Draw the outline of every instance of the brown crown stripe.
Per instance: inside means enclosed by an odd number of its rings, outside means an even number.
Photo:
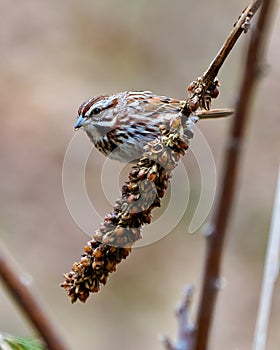
[[[99,101],[109,97],[108,95],[100,95],[102,96],[94,97],[92,98],[83,103],[80,107],[78,111],[78,114],[84,116],[93,105]],[[108,105],[104,108],[101,109],[104,110],[106,109],[114,106],[117,105],[118,101],[117,97],[110,102],[112,103]]]

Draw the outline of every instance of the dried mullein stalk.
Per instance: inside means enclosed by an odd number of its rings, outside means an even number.
[[[179,161],[180,155],[184,155],[189,145],[192,134],[191,128],[197,117],[189,117],[183,128],[181,117],[179,116],[171,121],[169,129],[164,126],[160,127],[162,136],[147,144],[142,157],[136,165],[132,167],[127,182],[123,185],[121,197],[116,200],[112,213],[108,214],[94,234],[92,239],[86,245],[80,261],[74,263],[72,271],[65,274],[65,281],[61,285],[67,292],[73,304],[78,299],[84,303],[91,293],[98,292],[101,284],[106,284],[109,273],[116,270],[116,265],[128,256],[134,243],[141,238],[141,226],[151,223],[151,212],[153,208],[159,207],[166,190],[173,171]]]

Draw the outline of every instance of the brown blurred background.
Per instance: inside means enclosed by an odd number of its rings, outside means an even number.
[[[185,285],[190,282],[196,285],[194,309],[197,304],[202,270],[204,242],[201,230],[192,235],[185,233],[190,219],[189,210],[171,233],[157,243],[136,249],[126,261],[122,262],[98,295],[92,296],[85,305],[78,303],[71,305],[65,293],[59,286],[63,279],[62,274],[70,270],[73,262],[79,258],[87,238],[75,223],[65,205],[62,188],[62,166],[65,152],[74,132],[73,128],[79,104],[90,96],[134,89],[148,89],[160,94],[184,99],[186,85],[204,71],[220,47],[240,12],[245,7],[246,1],[183,1],[111,0],[53,1],[32,0],[26,1],[2,0],[0,4],[1,20],[0,25],[1,73],[0,186],[0,228],[1,242],[19,270],[32,284],[54,324],[67,340],[70,349],[163,349],[157,337],[164,332],[175,338],[176,323],[173,311]],[[234,210],[232,214],[223,267],[226,284],[219,296],[212,340],[212,349],[247,350],[251,346],[259,297],[264,259],[279,162],[279,130],[280,28],[279,13],[275,14],[266,62],[267,68],[256,94],[248,127]],[[220,97],[214,104],[215,108],[233,106],[240,81],[244,52],[249,36],[241,39],[224,66],[219,77],[222,83]],[[21,315],[5,290],[0,288],[0,331],[18,335],[32,334],[32,330]],[[218,176],[221,172],[222,158],[230,120],[202,121],[199,126],[207,140],[215,157]],[[267,349],[278,349],[280,341],[280,287],[278,282],[275,289]],[[89,165],[90,188],[99,187],[99,179],[104,158],[94,150]],[[184,162],[192,179],[191,202],[195,201],[199,188],[199,169],[190,156]],[[100,193],[92,198],[102,216],[110,211],[110,206]],[[92,231],[98,227],[100,221],[92,221]],[[78,171],[75,158],[73,156],[73,172]]]

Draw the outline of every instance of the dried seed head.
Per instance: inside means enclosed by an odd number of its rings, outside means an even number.
[[[117,199],[113,211],[106,216],[98,229],[94,232],[92,241],[91,239],[84,248],[84,252],[79,263],[74,263],[72,271],[65,275],[65,280],[62,286],[67,291],[72,303],[79,299],[80,301],[85,302],[90,293],[94,293],[99,291],[101,285],[107,283],[108,274],[116,270],[116,265],[128,256],[134,243],[141,238],[141,226],[151,223],[151,215],[152,209],[160,206],[161,199],[167,188],[173,170],[179,161],[180,155],[185,153],[188,147],[188,136],[184,136],[181,119],[178,117],[173,119],[170,125],[170,130],[165,126],[160,127],[162,136],[147,145],[143,156],[137,164],[131,170],[129,174],[128,181],[122,186],[122,196]],[[190,130],[192,123],[187,119],[185,127]],[[196,104],[193,108],[197,108]]]

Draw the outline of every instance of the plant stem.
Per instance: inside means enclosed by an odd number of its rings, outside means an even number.
[[[255,350],[265,350],[267,334],[269,322],[269,318],[271,307],[273,295],[273,291],[277,277],[279,273],[280,242],[280,166],[279,168],[278,181],[276,189],[276,193],[272,217],[266,258],[262,289],[260,302],[255,332],[254,343],[252,349]]]
[[[4,258],[4,254],[0,249],[0,276],[12,296],[17,304],[21,309],[24,313],[27,319],[30,320],[34,327],[40,334],[46,345],[49,350],[67,350],[67,347],[64,343],[62,339],[54,327],[48,319],[45,313],[39,303],[26,285],[11,267],[11,263],[8,261],[6,255]]]
[[[210,328],[212,323],[217,294],[220,284],[220,267],[222,254],[230,212],[232,207],[240,162],[242,148],[248,113],[251,103],[256,82],[261,70],[260,63],[265,36],[265,29],[268,23],[269,18],[268,13],[268,7],[271,6],[272,1],[268,0],[264,0],[262,9],[255,28],[252,32],[240,90],[237,100],[236,110],[236,114],[233,119],[227,146],[225,157],[224,169],[221,188],[215,211],[207,238],[206,255],[202,291],[198,311],[197,324],[198,330],[195,350],[204,350],[208,348]],[[256,0],[253,6],[259,6],[261,2]],[[216,72],[216,64],[213,68],[207,69]]]

